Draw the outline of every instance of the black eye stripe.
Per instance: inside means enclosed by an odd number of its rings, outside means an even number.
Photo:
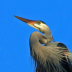
[[[46,23],[40,20],[36,22],[38,23],[37,24],[41,25],[40,24],[41,21],[43,24],[47,24]]]
[[[47,24],[46,23],[40,20],[43,24]]]
[[[46,23],[42,21],[40,21],[43,23]]]

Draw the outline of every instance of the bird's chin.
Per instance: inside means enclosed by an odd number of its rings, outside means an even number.
[[[34,27],[34,28],[43,33],[43,31],[41,30],[42,29],[35,26]]]
[[[38,27],[34,25],[28,24],[30,26],[40,31],[40,27],[39,29]]]

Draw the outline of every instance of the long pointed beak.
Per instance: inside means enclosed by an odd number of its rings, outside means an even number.
[[[33,25],[38,23],[37,22],[37,21],[27,19],[17,16],[13,16],[20,20],[26,23],[30,26],[38,30],[40,30],[38,28]]]
[[[20,20],[28,24],[29,24],[33,25],[37,23],[37,21],[27,19],[17,16],[13,16]]]

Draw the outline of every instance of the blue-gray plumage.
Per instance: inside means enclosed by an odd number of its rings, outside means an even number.
[[[36,69],[35,68],[35,72],[72,72],[72,54],[64,44],[59,42],[51,42],[54,40],[50,30],[49,28],[44,22],[40,21],[29,20],[21,17],[15,16],[17,18],[21,20],[29,25],[34,28],[38,30],[43,33],[43,35],[38,32],[34,32],[31,34],[29,42],[30,46],[30,53],[34,61]],[[41,45],[44,44],[46,45]]]

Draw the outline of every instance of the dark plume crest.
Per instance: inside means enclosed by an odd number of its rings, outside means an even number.
[[[40,20],[42,23],[46,24],[46,23]]]

